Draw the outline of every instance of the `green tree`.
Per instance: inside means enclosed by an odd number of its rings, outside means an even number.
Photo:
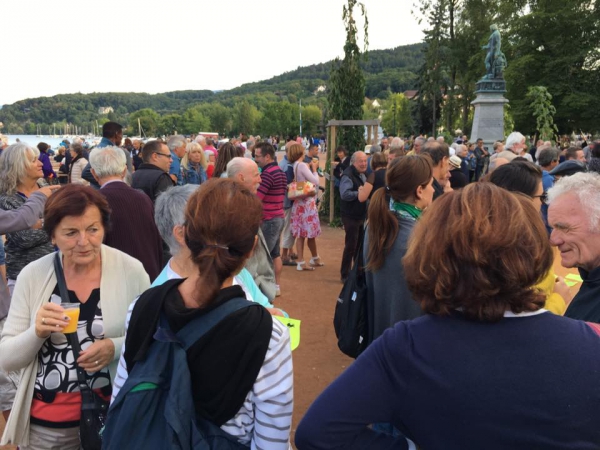
[[[139,132],[139,128],[138,124],[141,125],[143,132],[148,136],[156,136],[157,134],[160,117],[157,112],[150,108],[144,108],[130,114],[128,121],[128,125],[127,134],[132,135],[137,135]]]
[[[368,21],[365,6],[356,0],[347,0],[347,4],[343,6],[343,12],[342,17],[346,31],[346,41],[344,47],[344,56],[343,60],[336,59],[333,64],[330,76],[330,82],[328,88],[328,99],[330,107],[330,115],[332,119],[341,120],[358,120],[362,119],[363,112],[362,108],[365,95],[365,79],[360,64],[362,56],[357,42],[358,36],[358,31],[354,15],[354,11],[357,7],[365,20],[364,31],[365,53],[368,45]],[[339,145],[345,145],[351,155],[354,151],[364,148],[364,127],[339,127],[337,139]]]
[[[537,127],[537,119],[531,115],[527,93],[530,86],[545,86],[552,95],[552,101],[557,110],[553,118],[561,134],[582,130],[594,131],[599,129],[595,105],[600,94],[600,51],[598,45],[600,37],[600,2],[593,0],[573,0],[562,2],[558,0],[529,0],[508,11],[507,29],[502,41],[507,43],[505,52],[508,64],[505,74],[508,92],[507,96],[511,103],[516,129],[525,132],[533,132]]]
[[[439,107],[441,103],[442,93],[446,91],[448,84],[448,78],[447,74],[449,49],[446,31],[448,16],[448,0],[437,0],[431,2],[431,7],[429,13],[429,28],[425,32],[425,61],[420,72],[419,85],[419,102],[431,105],[431,128],[418,130],[422,132],[430,132],[435,137],[437,133],[438,121],[440,114]],[[424,117],[419,121],[423,125],[427,123]],[[424,107],[421,111],[428,111]]]
[[[356,0],[347,0],[347,4],[343,6],[342,18],[346,32],[346,39],[344,47],[344,58],[340,61],[338,57],[332,64],[328,88],[329,118],[337,120],[361,120],[363,115],[363,106],[365,94],[365,79],[360,63],[363,58],[357,42],[358,36],[358,30],[354,15],[356,7],[364,18],[364,52],[366,53],[368,46],[368,19],[365,6]],[[337,135],[337,145],[344,145],[348,150],[350,155],[356,151],[363,148],[365,143],[364,134],[364,127],[339,127]],[[324,207],[322,211],[323,215],[329,215],[329,206],[330,184],[327,182],[323,203]],[[339,209],[339,194],[334,194],[335,218]],[[326,166],[326,171],[330,170],[331,153]],[[330,145],[329,152],[335,151]]]
[[[182,119],[181,115],[174,113],[170,113],[172,114],[167,114],[161,117],[160,118],[158,126],[158,133],[161,135],[172,135],[179,132],[181,128]]]
[[[256,125],[257,125],[260,118],[260,114],[257,108],[249,103],[247,99],[236,105],[235,116],[235,130],[240,133],[251,134],[255,132]]]
[[[233,126],[232,113],[230,109],[218,103],[211,103],[208,113],[212,129],[211,131],[215,131],[222,135],[227,135],[230,133]]]
[[[556,113],[556,109],[552,103],[552,96],[544,86],[531,86],[528,90],[526,98],[530,101],[529,105],[533,116],[536,120],[536,127],[540,138],[544,140],[553,140],[558,132],[558,129],[554,122],[554,116]]]
[[[299,106],[286,101],[280,101],[278,102],[271,102],[266,105],[261,112],[262,114],[259,124],[260,133],[264,135],[277,135],[285,137],[294,134],[298,134],[299,128]]]
[[[315,135],[318,131],[318,127],[321,122],[322,117],[322,113],[321,109],[317,106],[313,105],[302,106],[302,115],[303,135]]]
[[[198,107],[193,107],[188,109],[182,114],[181,118],[180,127],[181,127],[180,134],[192,134],[197,133],[201,131],[207,131],[210,127],[210,121],[201,111]]]
[[[410,134],[412,129],[411,106],[409,100],[402,94],[392,94],[385,103],[385,112],[382,119],[382,126],[386,132],[396,136],[402,136]]]

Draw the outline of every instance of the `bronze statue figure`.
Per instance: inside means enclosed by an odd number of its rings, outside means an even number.
[[[489,27],[492,33],[489,38],[488,44],[481,48],[488,50],[485,60],[486,74],[483,78],[486,79],[503,79],[503,72],[507,64],[505,56],[501,50],[501,37],[497,25],[493,24]]]

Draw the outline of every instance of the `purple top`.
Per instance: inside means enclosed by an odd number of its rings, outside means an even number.
[[[52,166],[50,159],[47,153],[41,151],[38,159],[42,162],[43,166],[42,168],[44,174],[44,178],[57,178],[56,174],[53,169]]]

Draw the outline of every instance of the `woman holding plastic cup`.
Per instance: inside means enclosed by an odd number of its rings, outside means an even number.
[[[79,449],[79,425],[81,402],[76,369],[77,365],[86,371],[86,383],[101,397],[110,399],[111,387],[124,337],[126,312],[132,300],[150,286],[149,278],[140,262],[122,252],[102,244],[105,231],[109,224],[110,209],[104,197],[92,188],[72,185],[63,188],[47,202],[44,217],[44,228],[59,251],[34,261],[23,269],[16,284],[11,306],[0,344],[0,366],[5,370],[21,370],[21,377],[11,414],[1,442],[19,444],[21,449],[44,449],[51,445],[58,446],[62,449]],[[60,260],[69,298],[61,298],[54,263],[57,254]],[[67,336],[75,333],[81,349],[79,357],[75,357]]]

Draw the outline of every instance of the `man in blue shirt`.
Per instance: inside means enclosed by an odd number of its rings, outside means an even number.
[[[542,170],[542,184],[544,193],[547,193],[550,188],[554,185],[554,177],[548,173],[558,165],[560,153],[556,148],[548,148],[541,151],[537,160]],[[541,208],[541,212],[544,223],[549,234],[553,231],[549,226],[547,217],[548,213],[548,205],[543,202]]]
[[[181,158],[185,155],[187,143],[187,141],[185,137],[181,135],[172,135],[167,140],[167,145],[171,153],[172,157],[172,162],[169,170],[169,174],[173,181],[178,185],[183,185],[183,179],[181,171]]]

